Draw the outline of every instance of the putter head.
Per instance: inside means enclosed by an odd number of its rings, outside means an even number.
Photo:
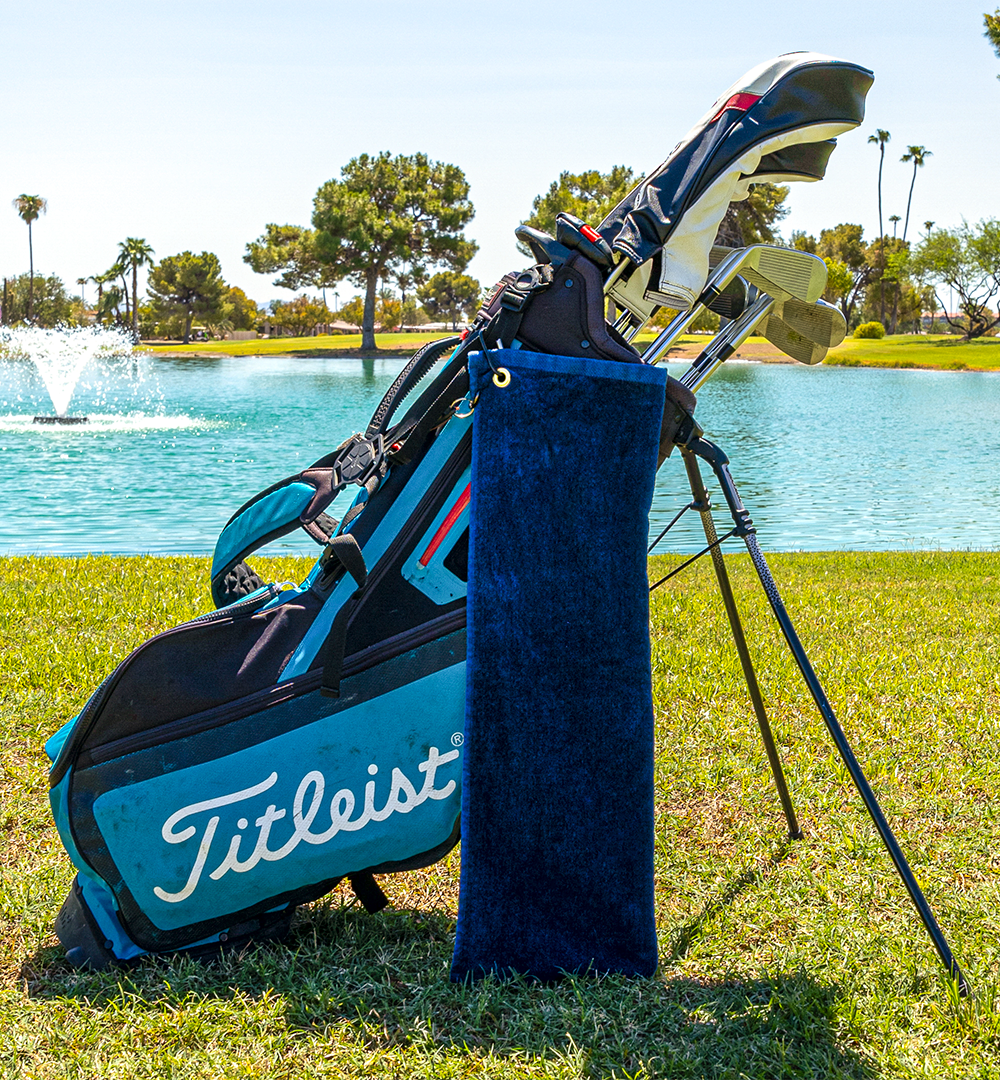
[[[792,297],[784,303],[780,317],[791,328],[810,340],[827,348],[835,347],[844,340],[847,330],[846,320],[839,308],[821,299],[810,305]]]
[[[779,312],[773,310],[758,326],[757,331],[784,353],[799,362],[810,366],[820,363],[826,356],[828,349],[823,345],[811,340],[784,321]]]

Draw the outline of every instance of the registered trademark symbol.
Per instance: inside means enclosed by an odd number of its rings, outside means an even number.
[[[452,735],[451,740],[451,744],[456,747],[461,747],[464,743],[464,736],[461,732],[457,732]]]

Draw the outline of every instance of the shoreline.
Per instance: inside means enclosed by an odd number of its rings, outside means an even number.
[[[829,366],[976,372],[985,373],[1000,371],[1000,338],[981,338],[967,343],[944,335],[897,335],[879,339],[847,339],[832,350],[822,363]],[[252,341],[199,343],[195,345],[145,343],[142,348],[151,358],[213,360],[235,357],[272,356],[277,357],[358,360],[405,360],[436,335],[387,334],[375,350],[361,350],[359,336],[341,336],[341,340],[326,336],[312,338],[260,339]],[[729,362],[797,365],[796,361],[782,353],[765,338],[752,337],[740,345]],[[685,335],[668,350],[666,360],[673,362],[688,362],[696,357],[711,339],[708,335]],[[647,342],[644,334],[635,344],[641,349]]]

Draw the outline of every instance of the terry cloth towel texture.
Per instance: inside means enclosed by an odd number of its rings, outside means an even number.
[[[504,350],[472,355],[470,400],[475,400],[471,490],[466,721],[463,773],[461,884],[452,980],[519,974],[547,981],[568,973],[651,975],[658,964],[653,899],[653,735],[646,546],[666,382],[666,371],[645,365]],[[492,370],[502,367],[511,372],[509,386],[495,386]]]

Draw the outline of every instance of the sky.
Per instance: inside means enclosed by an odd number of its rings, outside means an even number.
[[[128,235],[145,238],[160,258],[187,249],[217,253],[226,279],[261,303],[291,296],[241,262],[246,247],[270,222],[309,225],[315,190],[360,152],[423,153],[463,168],[477,214],[466,231],[481,247],[468,271],[487,285],[525,261],[516,251],[512,231],[560,172],[628,165],[638,172],[652,170],[727,87],[762,60],[797,49],[820,52],[868,66],[876,76],[861,129],[842,135],[822,183],[792,185],[784,235],[855,221],[876,236],[878,149],[866,140],[878,127],[890,131],[883,181],[884,216],[904,214],[912,169],[898,160],[911,143],[933,151],[916,179],[909,237],[929,219],[945,227],[999,215],[1000,62],[983,36],[983,16],[998,0],[880,3],[869,0],[676,3],[535,0],[530,4],[380,0],[376,3],[308,0],[280,4],[248,0],[128,0],[39,0],[29,5],[0,0],[0,95],[5,123],[0,156],[0,275],[27,271],[27,231],[9,202],[22,192],[47,197],[48,213],[33,225],[36,272],[56,273],[77,292],[76,279],[105,271]],[[341,303],[360,290],[346,283],[338,290]]]

